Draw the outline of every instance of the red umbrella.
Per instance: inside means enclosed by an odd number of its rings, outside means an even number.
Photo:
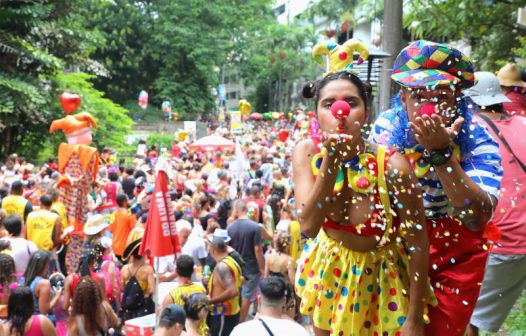
[[[168,188],[168,181],[166,172],[158,165],[158,171],[155,183],[155,187],[147,220],[143,238],[139,254],[158,257],[175,254],[181,251],[181,247],[177,233],[175,216]]]
[[[251,114],[250,113],[250,118],[254,120],[261,120],[265,117],[262,114],[255,112]]]
[[[235,150],[235,143],[230,140],[215,134],[212,135],[203,137],[204,138],[199,139],[190,145],[190,149],[196,151],[216,151]]]

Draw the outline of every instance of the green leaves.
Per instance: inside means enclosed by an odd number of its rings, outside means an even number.
[[[520,46],[519,37],[526,35],[526,29],[516,24],[515,16],[519,7],[524,6],[524,0],[515,0],[501,1],[487,0],[483,1],[479,0],[429,0],[424,3],[420,0],[409,0],[405,2],[404,14],[404,26],[409,29],[414,38],[421,38],[440,41],[457,41],[462,39],[471,45],[472,51],[471,56],[478,70],[494,71],[498,69],[500,63],[512,61],[514,57],[512,49]],[[414,22],[420,23],[416,26]]]
[[[5,156],[13,152],[17,152],[27,157],[36,158],[43,148],[53,148],[47,154],[56,151],[56,146],[63,136],[57,135],[49,136],[50,121],[65,116],[58,99],[60,91],[75,89],[84,97],[83,108],[92,112],[101,124],[98,141],[116,146],[122,144],[124,134],[129,131],[132,121],[126,114],[126,110],[104,97],[104,93],[96,90],[90,82],[95,76],[75,73],[64,74],[64,70],[85,69],[100,74],[106,73],[100,64],[88,58],[95,45],[101,41],[101,37],[97,30],[88,30],[85,25],[88,12],[83,0],[58,1],[54,0],[24,1],[3,1],[0,10],[0,156]]]

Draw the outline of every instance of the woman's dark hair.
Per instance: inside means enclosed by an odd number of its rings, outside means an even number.
[[[208,197],[204,196],[199,199],[198,204],[199,210],[202,210],[203,209],[205,205],[209,205],[209,201]]]
[[[0,253],[0,284],[4,286],[16,281],[15,270],[15,263],[13,258],[9,255],[4,253]]]
[[[199,320],[199,314],[201,310],[208,307],[208,299],[206,295],[201,293],[193,293],[186,299],[184,305],[184,309],[186,313],[186,317],[194,321]]]
[[[268,202],[270,207],[272,211],[274,226],[275,227],[277,223],[281,220],[281,209],[283,205],[281,204],[282,202],[282,198],[280,195],[276,194],[271,194],[271,195]]]
[[[82,315],[84,318],[84,326],[88,334],[95,334],[101,327],[97,318],[102,307],[102,294],[96,282],[90,276],[85,276],[80,281],[76,288],[72,306],[73,309],[71,319],[73,319],[77,316]]]
[[[365,109],[367,109],[369,105],[368,93],[368,87],[358,76],[351,72],[347,71],[341,71],[329,75],[318,81],[313,81],[308,83],[303,87],[302,92],[303,97],[309,99],[314,97],[315,103],[315,110],[317,110],[317,106],[318,104],[320,91],[330,82],[336,80],[342,79],[343,80],[348,80],[356,86],[360,97],[364,103]]]
[[[208,202],[210,209],[213,209],[215,206],[217,202],[216,198],[212,195],[208,193],[207,192],[206,196],[208,200]]]
[[[119,177],[119,174],[116,172],[113,171],[108,174],[108,176],[109,180],[113,182],[114,182],[118,181]]]
[[[86,276],[90,276],[90,267],[94,267],[95,263],[98,259],[98,256],[95,249],[93,248],[88,249],[90,250],[85,251],[81,257],[80,258],[79,266],[77,271],[82,277]]]
[[[270,192],[271,195],[276,195],[282,198],[286,197],[285,196],[286,191],[284,186],[280,184],[273,184],[273,185]]]
[[[116,201],[119,207],[124,207],[126,201],[127,202],[128,200],[128,196],[125,194],[117,194],[116,197]]]
[[[220,204],[217,211],[217,219],[219,224],[222,229],[225,229],[227,226],[227,222],[229,215],[230,212],[232,208],[232,204],[230,200],[225,200],[220,203]]]
[[[11,292],[8,301],[8,315],[7,319],[10,324],[9,334],[13,335],[16,333],[21,336],[25,334],[25,323],[34,315],[34,303],[31,289],[26,286],[19,286]],[[39,316],[35,314],[34,318],[39,318]]]
[[[50,253],[44,250],[39,250],[32,254],[29,260],[28,265],[24,274],[25,284],[26,286],[30,286],[33,280],[38,276],[43,275],[48,266],[51,261],[51,257]]]

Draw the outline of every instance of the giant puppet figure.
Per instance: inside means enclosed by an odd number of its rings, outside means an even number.
[[[92,142],[92,127],[97,127],[95,120],[87,111],[73,115],[69,115],[64,118],[53,121],[50,128],[50,133],[61,129],[65,134],[67,139],[67,143],[60,143],[58,150],[58,170],[61,175],[57,183],[57,187],[61,192],[61,200],[65,204],[69,221],[69,225],[73,227],[66,257],[66,266],[68,273],[77,271],[82,248],[83,236],[83,226],[87,219],[88,205],[88,199],[92,184],[96,179],[98,170],[99,156],[96,148],[89,146]]]

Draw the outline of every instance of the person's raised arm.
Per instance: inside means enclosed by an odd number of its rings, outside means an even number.
[[[396,204],[391,204],[392,209],[399,208],[397,212],[401,225],[399,234],[406,233],[402,236],[408,244],[410,290],[409,288],[409,309],[402,330],[403,335],[424,335],[424,311],[425,299],[428,283],[428,273],[429,243],[427,234],[422,196],[421,190],[409,164],[401,154],[395,153],[390,158],[386,173],[389,191],[395,196],[393,198]]]
[[[338,165],[335,159],[335,155],[329,155],[329,150],[324,154],[322,164],[320,168],[318,176],[314,179],[311,169],[311,161],[316,152],[314,145],[311,140],[305,140],[297,144],[294,151],[292,163],[293,164],[295,191],[296,205],[298,216],[302,231],[310,237],[316,237],[327,214],[327,210],[324,206],[326,199],[332,196],[333,188],[336,181],[338,170]]]
[[[39,282],[37,286],[36,292],[38,293],[38,300],[39,310],[41,314],[46,314],[50,313],[52,309],[56,306],[59,300],[62,293],[61,289],[58,290],[52,300],[51,297],[51,285],[48,279],[44,279]]]
[[[71,280],[72,275],[69,275],[66,279],[64,285],[64,296],[62,306],[62,310],[66,311],[67,312],[70,306],[72,297],[72,292],[71,288],[72,282],[72,278]]]
[[[469,229],[475,231],[479,231],[483,229],[491,217],[498,201],[478,185],[465,171],[460,162],[458,162],[451,154],[446,163],[439,165],[434,165],[433,168],[438,174],[441,184],[451,204],[460,215],[463,224]],[[416,118],[415,122],[410,124],[415,136],[427,151],[443,150],[449,146],[449,141],[457,135],[464,120],[461,116],[449,127],[445,127],[440,116],[434,115],[431,117],[427,116]],[[475,177],[481,180],[485,175]],[[500,156],[497,164],[500,165]],[[489,164],[481,163],[487,166]],[[476,170],[476,164],[474,164]]]

